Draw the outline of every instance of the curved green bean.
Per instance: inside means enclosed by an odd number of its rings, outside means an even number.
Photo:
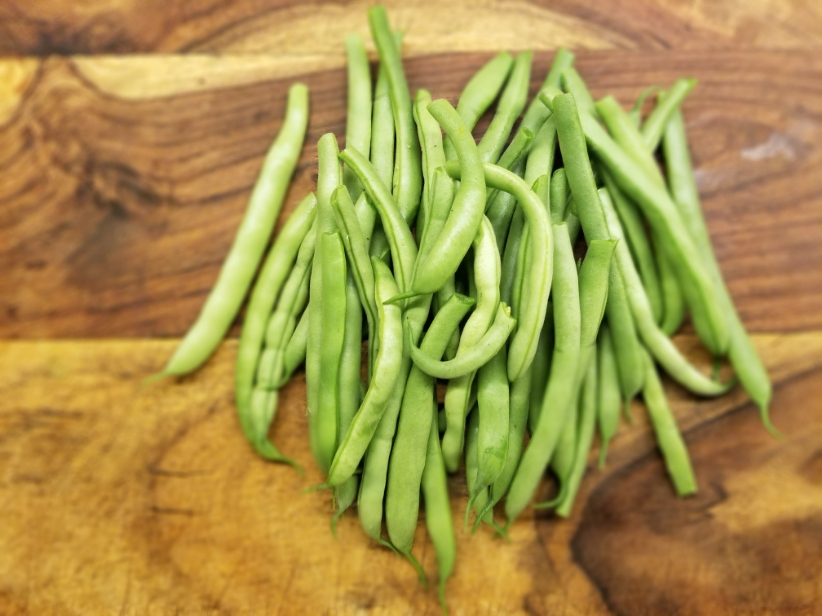
[[[496,163],[498,161],[516,120],[522,112],[527,102],[533,53],[529,51],[518,54],[516,58],[507,83],[498,103],[497,110],[490,124],[479,143],[478,147],[480,159],[484,162]]]
[[[407,335],[412,361],[423,371],[433,377],[443,379],[454,379],[476,371],[493,357],[503,346],[514,328],[516,321],[510,314],[510,308],[503,303],[500,303],[494,321],[488,330],[476,344],[463,352],[458,352],[456,357],[452,360],[436,360],[421,350],[411,338],[410,329]]]
[[[289,91],[285,117],[279,133],[267,154],[244,215],[218,277],[196,320],[158,377],[185,375],[199,368],[211,355],[224,337],[241,306],[262,258],[281,208],[290,178],[296,166],[304,141],[308,118],[308,88],[302,84],[294,84]]]

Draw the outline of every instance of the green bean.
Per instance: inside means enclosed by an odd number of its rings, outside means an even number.
[[[351,148],[346,148],[339,156],[354,172],[360,180],[366,193],[376,208],[387,236],[391,251],[393,267],[396,273],[398,287],[404,291],[410,288],[410,282],[417,255],[417,248],[413,237],[396,203],[374,168],[363,155]]]
[[[417,91],[413,109],[413,115],[417,128],[422,154],[422,166],[423,182],[422,203],[417,217],[418,237],[421,248],[428,233],[428,224],[433,204],[433,198],[435,170],[442,166],[446,162],[443,146],[442,132],[438,123],[428,111],[427,107],[432,101],[430,93],[426,90],[421,89]],[[449,178],[449,183],[453,189],[453,183]],[[425,255],[424,251],[420,250],[421,254]]]
[[[771,384],[766,370],[740,319],[723,279],[711,245],[710,239],[701,208],[689,153],[684,123],[680,112],[676,109],[667,125],[663,141],[663,148],[671,191],[675,202],[682,213],[687,228],[716,283],[720,300],[731,325],[731,341],[729,352],[731,362],[741,383],[760,409],[761,419],[766,428],[773,434],[779,434],[771,423],[768,414],[768,407],[771,397]]]
[[[585,113],[595,113],[595,107],[593,98],[588,90],[586,85],[579,74],[573,66],[569,66],[562,71],[561,76],[563,90],[573,96],[580,109]]]
[[[552,224],[558,224],[564,221],[566,215],[568,196],[568,184],[565,169],[561,167],[555,170],[551,176],[550,189],[550,197],[549,202]]]
[[[568,517],[580,485],[585,469],[595,430],[597,409],[597,392],[598,378],[596,361],[590,361],[588,366],[581,390],[579,424],[573,464],[567,480],[567,488],[562,499],[555,512],[562,517]]]
[[[579,407],[579,395],[575,395],[573,400],[569,406],[569,414],[563,425],[553,454],[550,460],[550,466],[556,476],[559,486],[556,494],[552,499],[534,504],[535,509],[554,508],[563,501],[568,490],[570,477],[573,468],[576,446],[579,418],[580,414]]]
[[[532,381],[529,402],[528,428],[531,432],[535,431],[541,409],[543,396],[550,372],[551,360],[554,344],[553,302],[549,302],[546,319],[540,334],[538,349],[531,366]]]
[[[338,392],[339,400],[338,435],[346,434],[361,402],[360,396],[362,341],[362,310],[356,285],[350,268],[346,276],[344,335],[342,351],[339,361]],[[348,480],[334,489],[337,511],[332,519],[332,530],[336,521],[340,518],[357,497],[360,478],[353,474]]]
[[[389,26],[384,6],[377,5],[369,9],[368,16],[372,35],[381,61],[385,66],[396,132],[396,158],[393,193],[398,206],[407,222],[413,219],[419,206],[422,184],[420,154],[420,148],[412,115],[411,99],[400,56],[399,50]]]
[[[391,272],[383,262],[376,258],[372,258],[372,265],[375,275],[375,296],[378,313],[380,347],[376,358],[374,373],[380,377],[372,379],[362,403],[336,452],[328,474],[327,484],[331,486],[340,485],[353,475],[376,430],[398,378],[402,361],[402,324],[400,307],[392,304],[385,304],[384,301],[396,294],[397,288]]]
[[[639,277],[627,246],[622,240],[624,236],[620,223],[607,192],[603,190],[600,194],[606,220],[612,238],[619,241],[616,251],[616,259],[635,321],[639,335],[656,361],[660,363],[672,378],[694,393],[705,396],[716,396],[725,393],[731,385],[716,382],[704,375],[685,359],[674,344],[659,328],[653,320],[650,308]],[[617,328],[612,322],[610,331],[614,337],[615,349],[618,353]]]
[[[440,579],[438,596],[444,613],[447,613],[445,601],[445,588],[447,580],[453,572],[456,556],[456,543],[448,493],[446,472],[441,451],[436,418],[437,410],[435,406],[429,438],[422,478],[422,488],[426,511],[426,525],[436,552]]]
[[[644,352],[643,356],[646,373],[643,395],[648,413],[656,435],[657,441],[662,453],[667,471],[679,496],[684,496],[697,493],[696,481],[686,446],[668,404],[665,393],[653,362],[648,354]]]
[[[621,405],[618,369],[613,344],[613,340],[608,327],[604,325],[600,332],[598,347],[598,382],[597,405],[597,417],[601,441],[599,459],[599,468],[604,467],[609,443],[616,433],[618,428],[621,411]]]
[[[460,184],[455,194],[451,212],[438,237],[434,239],[427,258],[418,260],[412,287],[415,294],[432,293],[438,290],[449,277],[453,275],[467,252],[479,228],[484,215],[486,191],[478,150],[473,138],[454,108],[443,98],[429,105],[428,110],[443,128],[456,148],[461,172]]]
[[[476,344],[462,353],[458,352],[457,356],[452,360],[436,360],[422,351],[411,339],[410,330],[407,335],[411,351],[412,362],[427,374],[439,379],[453,379],[474,372],[491,359],[503,346],[514,328],[516,321],[510,314],[510,308],[501,302],[491,326],[488,330]]]
[[[482,161],[494,163],[498,161],[510,134],[514,123],[522,112],[527,102],[533,53],[529,51],[517,55],[510,75],[499,101],[496,112],[488,128],[484,134],[478,146],[479,154]]]
[[[286,113],[280,132],[266,155],[260,174],[252,192],[247,208],[228,255],[221,268],[219,276],[197,318],[158,377],[185,375],[199,368],[211,355],[224,337],[241,306],[262,258],[281,208],[287,188],[301,151],[308,121],[308,89],[302,84],[294,84],[289,91]],[[272,289],[272,293],[275,297],[279,289]]]
[[[544,321],[550,287],[553,254],[549,217],[544,205],[524,180],[513,173],[498,166],[486,163],[483,166],[486,184],[513,194],[518,199],[530,229],[529,263],[527,269],[527,279],[523,282],[530,291],[519,314],[518,326],[513,336],[509,347],[508,368],[509,381],[515,380],[530,364],[536,351],[540,331]],[[456,179],[460,174],[459,168],[452,162],[445,166],[446,171]]]
[[[672,258],[663,247],[659,246],[656,253],[656,263],[659,274],[664,310],[663,318],[660,324],[660,328],[666,335],[671,336],[680,328],[684,320],[685,312],[685,297],[683,297],[684,290],[681,286],[672,262]]]
[[[369,380],[373,366],[374,356],[378,347],[377,340],[377,309],[374,297],[374,276],[368,252],[368,248],[358,221],[348,191],[344,186],[340,186],[332,193],[331,202],[337,224],[341,231],[342,238],[351,268],[359,301],[364,308],[368,324],[369,340]]]
[[[478,515],[478,519],[483,520],[492,507],[501,500],[510,485],[521,457],[528,418],[529,404],[532,382],[531,372],[534,367],[534,363],[518,380],[511,383],[509,391],[509,409],[510,415],[509,422],[508,447],[502,471],[492,485],[489,491],[489,498],[484,509]]]
[[[386,491],[385,513],[386,525],[391,542],[402,554],[410,553],[416,527],[420,487],[426,455],[426,445],[433,415],[436,411],[435,392],[435,381],[414,366],[409,374],[402,402],[395,439],[390,458]],[[433,356],[442,356],[452,331],[456,331],[460,322],[474,304],[474,299],[455,293],[436,315],[421,344],[421,350]]]
[[[345,42],[347,59],[348,97],[347,107],[346,146],[353,146],[365,156],[369,155],[371,136],[372,97],[370,68],[367,54],[361,37],[356,33],[346,38]],[[343,181],[351,197],[352,201],[356,201],[360,196],[362,189],[357,178],[349,169],[345,169],[343,175]]]
[[[484,510],[488,501],[488,486],[479,486],[477,481],[479,470],[479,450],[478,443],[479,421],[479,412],[473,408],[468,417],[468,422],[466,427],[465,460],[466,488],[473,498],[469,500],[469,506],[466,510],[465,519],[465,525],[467,529],[471,506],[475,506],[478,514]],[[493,514],[489,509],[480,520],[494,526]]]
[[[501,263],[502,273],[500,284],[500,298],[508,304],[512,304],[514,286],[517,280],[517,274],[518,258],[525,229],[525,216],[521,208],[516,208],[505,241],[505,247]]]
[[[340,418],[340,387],[339,383],[341,355],[343,351],[345,339],[346,305],[346,280],[347,272],[344,249],[339,232],[323,233],[320,239],[322,257],[321,266],[323,299],[321,318],[320,383],[316,409],[311,413],[309,422],[312,451],[318,464],[324,473],[328,473],[338,442],[338,426]]]
[[[487,364],[480,368],[477,375],[478,391],[477,399],[478,407],[477,413],[479,422],[477,437],[478,470],[475,479],[474,488],[470,491],[466,514],[466,522],[471,508],[475,503],[481,492],[488,494],[488,489],[502,473],[507,457],[509,429],[509,398],[510,392],[507,374],[507,358],[504,346]],[[477,502],[478,514],[482,511],[484,504]]]
[[[235,377],[235,399],[241,426],[246,437],[252,444],[257,443],[255,447],[262,456],[277,460],[281,455],[275,450],[270,450],[260,439],[261,435],[254,432],[246,421],[248,399],[253,389],[256,367],[263,344],[267,322],[275,303],[278,292],[286,280],[290,270],[290,264],[294,262],[305,237],[311,229],[316,217],[316,198],[310,193],[297,207],[285,224],[267,257],[251,295],[238,347]]]
[[[554,250],[552,287],[555,342],[551,365],[551,373],[545,388],[539,420],[530,440],[529,446],[525,449],[510,486],[505,506],[505,512],[510,524],[527,505],[551,456],[569,405],[574,397],[572,384],[575,380],[579,361],[581,321],[578,277],[572,249],[565,224],[552,225]]]
[[[649,115],[641,129],[643,139],[649,151],[655,151],[659,145],[666,126],[673,113],[679,108],[683,100],[696,84],[696,79],[681,78],[676,80],[669,90],[660,94],[657,101],[657,105]]]
[[[641,92],[639,96],[632,107],[631,111],[628,114],[633,124],[638,128],[640,127],[642,120],[642,108],[647,97],[659,90],[659,86],[650,86]]]
[[[479,286],[474,293],[477,299],[477,306],[463,328],[456,354],[450,361],[454,361],[478,343],[491,326],[500,303],[500,291],[501,269],[499,254],[488,219],[484,218],[474,239],[473,277]],[[471,373],[449,382],[445,397],[445,413],[447,420],[447,425],[443,439],[442,450],[446,466],[451,473],[456,471],[463,448],[465,420],[470,407],[468,403],[475,375]]]
[[[689,234],[682,232],[684,221],[664,187],[659,185],[617,145],[591,115],[584,114],[579,118],[586,138],[599,158],[612,173],[617,184],[641,207],[655,234],[671,249],[672,253],[685,269],[685,273],[697,291],[712,332],[712,339],[716,341],[716,349],[728,348],[729,334],[727,321],[717,299],[714,281],[703,264],[695,245]]]
[[[394,173],[395,129],[385,65],[381,62],[378,72],[374,95],[372,118],[370,160],[377,175],[386,187],[392,187]],[[379,223],[373,231],[372,241],[369,246],[369,256],[380,256],[388,244],[387,238]],[[399,49],[401,41],[395,38]]]
[[[301,316],[293,333],[285,348],[283,359],[283,370],[279,387],[284,386],[298,366],[305,360],[308,335],[308,320],[309,312],[307,308]]]
[[[578,216],[571,212],[569,207],[566,213],[564,221],[568,226],[568,232],[572,245],[576,245],[577,240],[581,231],[581,222]]]
[[[479,119],[491,105],[496,98],[506,81],[513,65],[514,59],[508,52],[502,51],[480,68],[465,86],[459,99],[456,109],[468,129],[472,132]],[[456,156],[456,151],[448,138],[443,141],[446,160],[453,160]]]
[[[643,136],[613,96],[609,95],[595,103],[595,111],[604,122],[616,142],[632,160],[645,171],[647,178],[664,187],[664,181],[652,152],[646,146]]]
[[[498,246],[501,248],[506,245],[506,238],[510,236],[509,228],[515,215],[517,200],[515,196],[507,192],[489,188],[488,191],[489,198],[487,199],[488,205],[486,209],[486,214],[492,225]],[[511,172],[519,177],[523,177],[526,166],[526,159],[521,159],[510,168]],[[493,193],[493,197],[489,196]]]
[[[638,268],[654,319],[657,323],[661,323],[665,312],[659,274],[642,219],[635,205],[622,192],[606,169],[602,169],[602,175],[612,201],[624,230],[630,249]]]

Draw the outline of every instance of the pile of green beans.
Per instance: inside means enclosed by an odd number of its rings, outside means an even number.
[[[310,448],[336,504],[331,527],[354,504],[366,535],[408,559],[423,574],[412,551],[421,502],[439,565],[439,597],[445,609],[445,584],[456,564],[456,535],[450,507],[448,473],[464,472],[468,491],[464,524],[476,530],[483,522],[502,535],[529,506],[554,509],[559,517],[570,516],[587,468],[605,464],[608,448],[635,398],[642,395],[674,493],[683,497],[698,491],[695,472],[660,379],[660,370],[695,396],[719,396],[739,381],[755,402],[769,431],[770,381],[724,285],[701,210],[680,105],[696,82],[682,78],[666,89],[649,87],[628,113],[611,95],[595,101],[567,50],[559,50],[538,92],[529,100],[533,54],[498,54],[468,81],[456,106],[423,90],[411,94],[400,58],[401,37],[390,28],[384,8],[370,8],[368,18],[379,61],[375,85],[363,40],[355,34],[345,41],[348,64],[348,116],[342,151],[332,132],[319,138],[317,186],[294,210],[262,259],[305,139],[309,95],[304,85],[293,85],[283,126],[267,158],[236,240],[200,316],[161,375],[185,375],[205,363],[235,318],[258,269],[244,319],[237,357],[236,402],[241,429],[251,445],[264,459],[294,463],[268,439],[280,389],[304,362]],[[713,376],[689,361],[671,339],[689,313],[699,339],[716,359]],[[717,376],[726,358],[736,375],[723,381]],[[474,132],[480,117],[493,113],[484,135]],[[656,104],[643,120],[645,98],[656,95]],[[445,385],[444,398],[438,398],[438,380]],[[544,480],[554,476],[553,492]]]

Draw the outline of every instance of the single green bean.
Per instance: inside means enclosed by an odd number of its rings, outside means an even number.
[[[279,386],[284,386],[298,366],[303,363],[305,359],[308,335],[308,320],[309,312],[307,308],[301,316],[293,333],[285,348],[283,359],[283,368],[282,379]]]
[[[420,486],[426,457],[426,445],[436,407],[434,380],[414,366],[407,380],[389,464],[385,506],[385,520],[391,543],[403,554],[410,553],[417,522]],[[474,304],[474,299],[458,294],[453,294],[437,314],[422,341],[421,350],[433,356],[442,355],[452,332],[457,330],[459,323]]]
[[[427,90],[421,89],[417,91],[413,109],[413,115],[417,128],[422,154],[422,165],[423,183],[422,202],[417,218],[416,224],[419,230],[418,240],[421,248],[420,254],[425,255],[422,247],[426,240],[426,236],[429,232],[428,225],[432,213],[435,171],[446,162],[443,146],[442,132],[438,123],[428,111],[427,106],[433,101],[430,94]],[[448,179],[453,191],[453,182]]]
[[[477,399],[478,405],[477,409],[478,421],[477,446],[478,468],[473,488],[470,493],[466,513],[466,522],[471,508],[475,503],[481,492],[488,494],[488,489],[502,473],[507,457],[509,430],[510,389],[507,374],[507,358],[504,346],[490,361],[479,369],[477,376],[478,390]],[[477,502],[479,514],[484,506]]]
[[[426,512],[426,525],[436,553],[439,571],[439,600],[444,613],[447,613],[445,599],[445,588],[447,580],[453,572],[456,558],[456,543],[448,491],[446,471],[441,451],[436,418],[437,410],[435,406],[422,477],[422,488]]]
[[[690,157],[684,123],[681,113],[676,109],[665,129],[663,148],[671,193],[685,220],[686,227],[697,246],[703,260],[716,281],[719,297],[730,323],[731,329],[730,359],[741,383],[759,408],[762,422],[771,433],[778,434],[768,418],[768,407],[772,392],[768,374],[740,319],[724,281],[711,245],[710,238],[701,208]]]
[[[456,192],[450,214],[438,237],[434,240],[427,258],[418,260],[413,281],[413,294],[431,293],[436,292],[455,271],[470,247],[483,219],[486,196],[485,182],[477,147],[470,133],[457,112],[447,101],[441,99],[429,105],[428,110],[443,128],[456,148],[461,172],[460,185]]]
[[[660,94],[656,106],[647,118],[641,129],[643,139],[649,151],[655,151],[660,143],[666,126],[673,113],[679,108],[683,100],[696,84],[696,79],[681,78],[676,80],[669,90]]]
[[[321,266],[323,299],[321,318],[320,382],[316,408],[310,417],[309,423],[312,451],[320,468],[327,473],[335,454],[339,437],[340,408],[341,396],[339,380],[341,356],[344,350],[346,314],[346,283],[347,271],[344,248],[339,232],[323,233],[319,240],[322,244],[322,259]]]
[[[500,299],[510,305],[512,303],[514,287],[517,281],[517,267],[519,262],[518,258],[525,230],[525,216],[522,208],[516,208],[508,231],[501,263],[502,273],[500,284]]]
[[[604,467],[609,443],[617,431],[621,414],[621,404],[618,369],[613,340],[609,329],[606,325],[601,328],[598,344],[598,382],[597,405],[597,417],[601,442],[599,458],[599,468]]]
[[[267,154],[244,215],[218,277],[198,317],[158,377],[185,375],[197,369],[210,357],[225,335],[237,315],[263,256],[283,202],[290,178],[296,166],[305,136],[308,118],[308,88],[302,84],[294,84],[289,91],[285,117],[279,133]],[[278,290],[271,289],[275,297]]]
[[[564,423],[555,449],[550,461],[550,466],[558,480],[558,489],[556,495],[551,500],[534,504],[536,508],[540,509],[549,508],[554,508],[564,499],[569,487],[569,481],[573,466],[575,456],[578,433],[580,412],[579,398],[577,394],[569,407],[569,414]]]
[[[352,34],[346,38],[348,100],[347,105],[346,146],[353,146],[365,156],[369,155],[371,140],[372,94],[371,74],[368,58],[362,38],[357,34]],[[352,201],[357,201],[362,191],[359,180],[348,168],[343,171],[343,181],[350,194]]]
[[[478,446],[479,412],[474,408],[469,415],[466,428],[465,463],[466,486],[470,495],[475,495],[469,502],[469,506],[466,510],[465,519],[465,525],[467,529],[471,507],[475,506],[478,513],[482,512],[488,504],[488,486],[478,486],[477,481],[479,470],[479,450]],[[491,525],[495,525],[492,511],[488,510],[478,522],[483,521]]]
[[[460,96],[456,109],[466,126],[472,131],[479,119],[491,105],[498,95],[508,77],[514,62],[513,58],[507,51],[502,51],[481,67],[467,83]],[[456,156],[456,151],[447,137],[444,142],[445,155],[447,160],[453,160]]]
[[[550,371],[554,342],[553,302],[549,302],[545,323],[541,332],[537,353],[534,358],[531,369],[532,379],[529,406],[528,426],[531,433],[535,430],[541,409],[544,394]]]
[[[552,224],[559,224],[565,220],[568,201],[568,184],[565,169],[562,167],[555,170],[551,176],[550,189],[550,197],[549,202]]]
[[[568,517],[583,477],[596,426],[598,377],[597,372],[597,361],[590,361],[582,385],[580,398],[578,431],[573,464],[567,480],[567,487],[562,500],[558,505],[556,512],[561,517]]]
[[[378,71],[374,95],[372,118],[370,160],[377,175],[386,187],[391,187],[393,183],[395,156],[395,129],[387,76],[384,63],[380,63]],[[377,219],[369,249],[369,255],[379,257],[388,246],[387,237]],[[402,41],[397,40],[398,48]]]
[[[486,214],[491,222],[498,245],[501,248],[506,245],[506,238],[510,237],[510,233],[509,229],[512,223],[517,207],[517,198],[512,194],[507,192],[488,188],[488,205],[486,209]],[[510,171],[519,177],[523,177],[526,165],[526,159],[521,159],[510,168]],[[489,196],[494,193],[493,197]]]
[[[671,336],[681,327],[685,316],[685,304],[684,289],[681,285],[674,266],[672,262],[672,258],[662,246],[658,246],[655,254],[657,269],[659,273],[661,291],[664,309],[663,318],[660,324],[660,328],[666,335]]]
[[[516,331],[513,335],[509,349],[508,364],[509,381],[516,380],[519,376],[530,364],[536,351],[540,331],[544,322],[551,285],[552,260],[553,256],[549,217],[545,206],[524,180],[513,173],[498,166],[486,163],[483,166],[486,184],[515,195],[524,214],[530,230],[529,261],[525,286],[530,290],[519,313],[520,317]],[[446,171],[457,180],[461,170],[452,162],[445,166]]]
[[[635,204],[623,194],[606,169],[601,169],[603,179],[623,227],[631,252],[638,267],[654,319],[660,324],[666,311],[657,267],[645,229],[643,220]]]
[[[411,339],[410,329],[407,335],[412,361],[424,372],[436,378],[447,379],[453,379],[468,374],[477,370],[491,359],[503,346],[514,328],[516,321],[510,314],[510,307],[500,302],[494,321],[489,329],[476,344],[462,353],[458,352],[457,356],[452,360],[436,360],[422,351]]]
[[[639,128],[642,122],[642,108],[648,96],[653,94],[660,89],[659,86],[654,85],[649,87],[642,91],[632,107],[631,111],[628,113],[631,120],[634,125]]]
[[[571,94],[575,99],[577,104],[584,113],[594,113],[595,108],[593,98],[588,89],[584,81],[578,72],[572,65],[563,70],[561,74],[562,86],[564,91]]]
[[[255,447],[261,455],[278,459],[279,453],[275,450],[264,451],[268,449],[246,421],[248,400],[253,388],[256,369],[265,336],[266,326],[280,289],[287,279],[291,263],[296,259],[306,235],[310,232],[316,216],[316,198],[310,193],[297,207],[285,224],[265,262],[251,296],[245,318],[238,348],[235,376],[235,399],[241,426],[246,437],[252,444],[257,443]]]
[[[360,397],[362,352],[362,329],[363,313],[356,284],[350,268],[346,276],[344,335],[342,351],[339,362],[338,391],[338,435],[344,435],[348,432],[351,422],[361,403]],[[334,489],[337,511],[332,519],[332,527],[356,499],[358,493],[359,477],[353,476]]]
[[[645,384],[643,390],[643,396],[665,463],[669,475],[679,496],[685,496],[697,493],[697,485],[687,448],[668,404],[665,393],[653,362],[648,354],[644,353],[643,357],[646,370]]]
[[[498,161],[516,120],[522,112],[527,102],[533,53],[529,51],[518,54],[515,59],[513,67],[507,83],[500,98],[495,115],[483,136],[478,146],[479,154],[482,161],[494,163]]]
[[[393,193],[398,206],[407,222],[413,219],[419,206],[422,186],[420,152],[420,148],[412,114],[411,99],[398,48],[389,25],[385,8],[378,5],[369,9],[368,16],[372,35],[381,61],[385,66],[396,132],[396,158]]]
[[[374,374],[380,377],[372,379],[362,403],[340,445],[336,452],[328,474],[327,484],[331,486],[340,485],[353,475],[376,430],[399,376],[403,352],[401,311],[398,306],[384,303],[386,299],[396,294],[397,287],[389,268],[377,258],[372,258],[372,265],[375,275],[375,296],[378,312],[380,348],[376,358]]]

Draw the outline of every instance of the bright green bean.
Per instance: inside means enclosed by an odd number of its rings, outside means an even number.
[[[429,438],[422,478],[422,488],[426,512],[426,525],[436,552],[439,571],[439,600],[444,613],[446,613],[445,592],[446,583],[453,571],[456,558],[456,542],[448,494],[447,477],[440,446],[435,407]]]
[[[498,161],[516,120],[522,112],[527,102],[533,53],[529,51],[518,54],[516,58],[507,83],[500,98],[495,115],[483,136],[478,146],[480,159],[484,162],[496,163]]]
[[[505,303],[500,303],[493,322],[488,330],[477,343],[462,353],[458,352],[456,357],[452,360],[436,360],[419,349],[412,339],[410,329],[407,335],[412,361],[427,374],[439,379],[453,379],[468,374],[477,370],[491,359],[503,346],[514,328],[516,321],[510,314],[510,309]]]
[[[601,442],[599,458],[599,468],[604,467],[609,443],[617,431],[621,414],[621,405],[618,368],[613,343],[609,328],[605,324],[601,329],[598,344],[598,381],[597,404],[597,418]]]
[[[331,486],[339,485],[353,475],[376,430],[399,376],[403,352],[401,311],[397,305],[383,303],[387,299],[396,294],[397,286],[387,266],[378,259],[372,257],[372,265],[375,275],[375,296],[378,312],[380,348],[376,358],[374,374],[380,377],[372,379],[362,403],[340,445],[335,455],[328,474],[327,484]]]
[[[389,464],[385,506],[385,520],[391,543],[403,554],[410,553],[416,528],[420,487],[426,456],[427,441],[436,407],[434,392],[435,384],[433,379],[415,367],[411,371],[407,380]],[[459,323],[474,304],[474,299],[454,293],[444,305],[433,320],[421,344],[421,350],[433,356],[442,355],[452,332],[457,330]]]
[[[225,335],[237,315],[263,256],[283,202],[290,178],[296,166],[303,145],[308,119],[308,88],[302,84],[294,84],[289,91],[285,117],[279,133],[267,154],[244,215],[218,277],[196,320],[158,377],[183,375],[195,371],[210,357]],[[275,297],[279,289],[271,290]]]
[[[564,221],[566,215],[568,196],[568,184],[565,169],[562,167],[555,170],[551,176],[550,189],[550,197],[549,202],[552,224],[558,224]]]
[[[697,492],[696,481],[686,446],[668,404],[665,393],[653,362],[648,354],[644,353],[643,357],[646,370],[645,384],[643,390],[643,395],[645,402],[668,473],[679,496],[686,496]]]
[[[556,510],[557,514],[562,517],[568,517],[580,485],[585,469],[595,430],[597,407],[597,391],[598,381],[596,361],[590,361],[581,388],[579,410],[579,418],[577,440],[575,448],[573,465],[567,479],[564,495]]]
[[[346,146],[353,146],[365,156],[369,155],[371,140],[372,90],[370,67],[368,58],[362,38],[357,34],[352,34],[346,38],[348,100],[347,105]],[[356,176],[348,169],[344,169],[343,176],[343,181],[350,194],[352,201],[357,201],[362,191],[360,184]]]
[[[655,151],[659,145],[666,126],[673,113],[679,108],[683,100],[696,84],[696,79],[681,78],[676,80],[669,90],[659,95],[656,106],[647,118],[641,129],[643,139],[649,151]]]
[[[677,109],[666,126],[663,147],[671,193],[682,214],[687,228],[698,248],[703,260],[716,281],[719,297],[730,323],[731,329],[730,359],[741,383],[759,408],[762,422],[771,433],[778,434],[768,418],[768,407],[771,397],[771,386],[768,374],[748,335],[734,306],[733,301],[724,282],[712,248],[709,235],[702,212],[691,163],[684,123],[680,113]]]
[[[456,270],[469,248],[480,226],[485,211],[486,190],[482,167],[477,148],[473,138],[454,108],[443,98],[429,105],[428,110],[443,128],[456,148],[461,172],[460,184],[455,194],[451,212],[439,235],[433,242],[427,258],[418,260],[413,281],[413,290],[415,294],[436,292]]]
[[[346,315],[346,283],[347,271],[344,248],[339,232],[323,233],[319,240],[322,244],[322,259],[321,266],[323,299],[321,318],[320,383],[316,409],[312,414],[309,421],[312,450],[316,460],[323,472],[327,473],[335,454],[339,437],[338,430],[340,419],[340,386],[339,382],[341,357],[344,348]]]
[[[385,67],[396,132],[396,161],[393,181],[394,185],[393,193],[400,211],[407,222],[413,219],[419,206],[422,187],[420,149],[412,113],[411,99],[400,56],[399,47],[395,41],[389,25],[384,6],[377,5],[369,9],[368,16],[372,35],[381,61]]]
[[[562,70],[561,77],[563,90],[573,96],[577,104],[582,111],[586,113],[595,113],[594,101],[586,85],[576,69],[572,65]]]
[[[459,99],[456,109],[466,126],[472,131],[479,119],[491,105],[498,95],[508,77],[514,62],[513,58],[507,51],[502,51],[480,68],[465,86]],[[444,152],[447,160],[453,160],[456,156],[456,151],[447,137],[444,142]]]

